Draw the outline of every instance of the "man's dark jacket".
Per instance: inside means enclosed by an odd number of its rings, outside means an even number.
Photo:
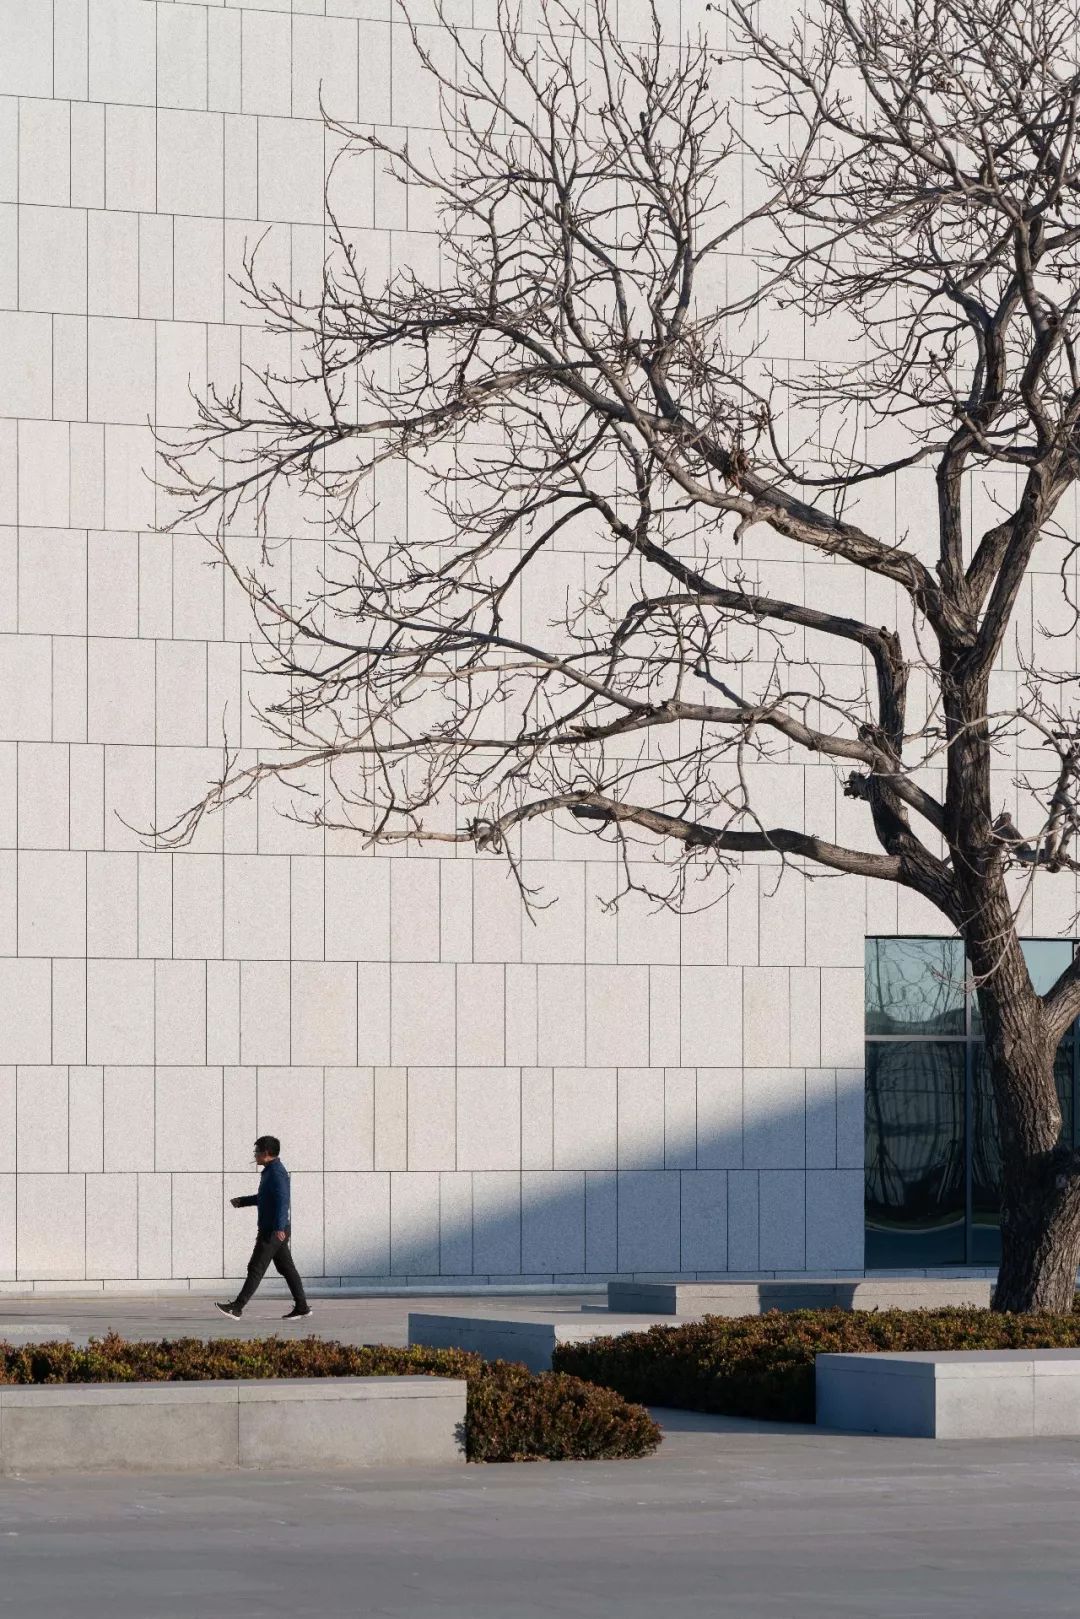
[[[289,1230],[291,1223],[290,1192],[290,1177],[280,1159],[273,1159],[263,1167],[257,1194],[238,1199],[238,1206],[256,1206],[259,1235],[266,1236],[276,1231]]]

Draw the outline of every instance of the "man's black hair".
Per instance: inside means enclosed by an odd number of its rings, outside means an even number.
[[[274,1136],[265,1135],[258,1137],[254,1144],[257,1152],[266,1152],[275,1157],[279,1157],[281,1148],[280,1140]]]

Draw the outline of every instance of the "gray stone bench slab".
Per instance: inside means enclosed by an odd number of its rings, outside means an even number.
[[[620,1315],[638,1311],[656,1316],[670,1315],[693,1317],[708,1314],[727,1316],[755,1315],[771,1310],[842,1308],[851,1310],[908,1309],[959,1306],[989,1307],[992,1282],[987,1278],[756,1279],[737,1282],[612,1282],[608,1284],[608,1309]]]
[[[593,1312],[567,1312],[516,1318],[507,1318],[478,1312],[474,1314],[410,1313],[408,1323],[408,1345],[466,1350],[480,1354],[484,1359],[522,1362],[532,1371],[550,1370],[556,1345],[585,1342],[600,1337],[643,1331],[654,1325],[672,1327],[681,1323],[668,1317],[654,1320],[640,1316],[619,1319],[602,1310]]]
[[[834,1354],[820,1354],[816,1361],[817,1422],[820,1427],[861,1432],[944,1439],[1025,1438],[1080,1435],[1080,1349]]]
[[[374,1377],[366,1378],[0,1386],[0,1473],[75,1471],[171,1472],[290,1467],[296,1469],[464,1463],[465,1381],[428,1377]]]

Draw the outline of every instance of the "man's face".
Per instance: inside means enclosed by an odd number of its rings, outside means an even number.
[[[254,1152],[254,1160],[258,1166],[264,1166],[272,1161],[273,1155],[266,1150],[255,1147]]]

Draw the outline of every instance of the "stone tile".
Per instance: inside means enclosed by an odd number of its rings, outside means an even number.
[[[864,1171],[859,1170],[808,1170],[806,1177],[806,1266],[809,1271],[860,1270],[864,1263],[863,1229],[865,1186]]]
[[[140,1065],[154,1061],[155,985],[155,963],[151,961],[92,961],[87,962],[87,1060],[92,1063]]]
[[[520,1070],[504,1068],[463,1068],[456,1071],[456,1110],[457,1168],[461,1170],[486,1171],[518,1170],[522,1161],[522,1118],[521,1095],[522,1083]]]
[[[202,1066],[158,1066],[155,1079],[155,1168],[160,1171],[194,1171],[223,1168],[223,1077],[221,1068]]]
[[[293,1062],[307,1064],[341,1064],[357,1061],[357,984],[355,967],[345,963],[293,962],[291,969],[291,1052]]]
[[[585,1225],[586,1243],[585,1270],[594,1273],[610,1273],[618,1269],[619,1205],[619,1175],[612,1171],[591,1171],[586,1173],[586,1204]]]
[[[240,1056],[244,1063],[275,1065],[287,1062],[291,1055],[290,1032],[290,980],[288,963],[245,961],[240,966]]]
[[[473,1246],[473,1187],[472,1176],[466,1173],[451,1171],[439,1175],[439,1272],[445,1276],[468,1276],[474,1269]]]
[[[562,1170],[613,1169],[617,1167],[617,1072],[613,1069],[581,1068],[556,1068],[553,1077],[553,1166]]]
[[[103,1073],[103,1126],[104,1132],[103,1165],[105,1171],[152,1171],[155,1167],[155,1073],[151,1066],[105,1066]]]
[[[680,1243],[680,1174],[673,1171],[625,1171],[618,1176],[618,1267],[620,1271],[678,1271]]]
[[[806,1091],[806,1163],[808,1168],[821,1169],[834,1169],[837,1161],[837,1116],[836,1073],[834,1069],[809,1068],[805,1071]]]
[[[68,1168],[75,1172],[101,1173],[103,1167],[104,1142],[103,1081],[103,1068],[97,1067],[73,1066],[68,1071],[67,1117],[68,1139]]]
[[[147,1173],[138,1175],[138,1277],[152,1279],[172,1277],[172,1177],[168,1174]]]
[[[390,1271],[390,1177],[387,1173],[354,1173],[332,1172],[324,1175],[325,1269],[327,1275],[366,1276],[387,1276]]]
[[[743,1060],[748,1068],[768,1068],[775,1064],[786,1065],[790,1059],[790,1028],[789,973],[787,968],[746,967],[743,971]]]
[[[327,1171],[371,1171],[374,1161],[375,1097],[373,1069],[367,1067],[327,1067],[324,1076],[324,1166]]]
[[[806,1264],[806,1177],[803,1171],[762,1170],[759,1177],[760,1219],[759,1262],[763,1270],[803,1270]]]
[[[681,1061],[684,1065],[713,1067],[740,1064],[742,1059],[742,972],[738,967],[693,967],[683,968],[680,985],[682,1030]]]
[[[728,1179],[726,1171],[705,1171],[683,1173],[681,1180],[681,1237],[680,1262],[682,1270],[697,1271],[725,1271],[728,1267],[727,1220],[728,1216]]]
[[[439,1177],[438,1173],[399,1173],[392,1176],[390,1196],[391,1272],[394,1276],[439,1274]]]
[[[49,961],[33,959],[18,960],[0,958],[0,1006],[9,1010],[0,1021],[0,1062],[7,1064],[42,1064],[51,1061],[51,975]],[[18,1018],[10,1016],[10,1009],[18,1007]]]
[[[410,964],[395,964],[391,973],[391,1051],[394,1061],[407,1065],[438,1065],[453,1062],[455,1053],[455,967],[449,964]]]
[[[759,1174],[755,1171],[730,1170],[727,1177],[728,1187],[728,1266],[731,1271],[756,1272],[762,1262],[759,1257]]]
[[[413,1170],[453,1170],[456,1166],[456,1074],[453,1068],[410,1068],[408,1075],[407,1130],[408,1138],[408,1169]]]
[[[16,1167],[20,1174],[46,1172],[65,1173],[68,1169],[68,1069],[64,1067],[40,1067],[24,1066],[17,1069],[17,1118]]]
[[[17,1203],[16,1237],[19,1278],[38,1280],[77,1280],[85,1275],[85,1200],[84,1177],[79,1175],[45,1173],[20,1176]]]
[[[86,1277],[112,1280],[129,1278],[137,1274],[138,1260],[138,1176],[134,1174],[88,1174],[86,1180]]]
[[[522,1219],[521,1177],[518,1171],[479,1172],[472,1173],[472,1238],[474,1271],[481,1275],[512,1275],[521,1271]]]
[[[580,1172],[563,1172],[548,1173],[522,1172],[522,1269],[524,1273],[540,1275],[583,1271],[585,1256],[585,1218],[584,1175]]]
[[[649,980],[647,968],[638,966],[589,966],[586,970],[586,1054],[589,1065],[626,1067],[649,1063]]]
[[[804,1069],[748,1068],[743,1074],[743,1163],[746,1168],[773,1169],[802,1167],[805,1162],[806,1140],[806,1086]]]
[[[500,1066],[507,1060],[506,1011],[504,996],[506,968],[496,965],[460,962],[456,969],[456,1049],[458,1061],[469,1066]]]
[[[323,1071],[316,1067],[260,1067],[258,1071],[256,1133],[277,1135],[282,1144],[281,1158],[289,1170],[320,1170],[323,1166]]]
[[[172,1211],[172,1272],[174,1276],[193,1279],[221,1276],[223,1271],[223,1216],[220,1173],[183,1173],[171,1175]]]
[[[664,1079],[664,1168],[692,1169],[696,1166],[697,1146],[697,1074],[693,1069],[666,1068]]]
[[[629,1068],[619,1068],[617,1079],[617,1101],[618,1167],[620,1171],[630,1169],[661,1169],[665,1167],[665,1075],[663,1069]]]

